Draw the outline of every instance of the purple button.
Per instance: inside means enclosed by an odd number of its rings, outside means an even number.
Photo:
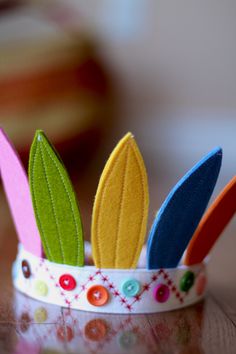
[[[154,289],[153,293],[154,299],[158,302],[163,303],[167,301],[170,295],[170,291],[168,287],[164,284],[158,284]]]

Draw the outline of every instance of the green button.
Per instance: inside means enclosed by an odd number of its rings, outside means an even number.
[[[47,284],[43,281],[39,280],[37,280],[35,284],[35,290],[37,294],[37,295],[41,296],[45,296],[44,297],[48,294],[48,288]]]
[[[125,331],[120,334],[119,339],[118,337],[120,347],[123,349],[129,350],[130,349],[135,345],[137,341],[137,337],[135,333],[131,331]]]
[[[180,287],[181,291],[188,292],[193,285],[195,280],[195,276],[193,272],[191,271],[187,271],[182,277],[180,281]]]
[[[128,297],[133,297],[137,295],[140,291],[141,287],[139,282],[137,280],[133,279],[129,279],[125,281],[124,281],[121,288],[123,294]]]

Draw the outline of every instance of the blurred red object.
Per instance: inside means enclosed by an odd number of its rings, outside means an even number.
[[[0,24],[0,48],[2,58],[0,64],[0,118],[1,124],[8,133],[13,136],[13,140],[24,161],[28,160],[29,147],[36,129],[43,129],[59,150],[60,153],[67,162],[72,164],[76,161],[80,166],[87,162],[96,150],[110,120],[111,96],[111,90],[107,73],[97,57],[94,49],[95,45],[87,37],[82,30],[71,33],[60,27],[58,23],[37,14],[29,12],[20,11],[8,17],[4,25]]]
[[[16,7],[20,5],[21,5],[22,1],[20,0],[1,0],[0,3],[0,15],[6,11],[7,11]]]

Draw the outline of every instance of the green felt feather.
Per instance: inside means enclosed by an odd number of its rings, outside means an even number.
[[[54,262],[78,266],[84,266],[84,246],[82,225],[78,206],[75,194],[70,179],[60,158],[42,131],[37,131],[34,140],[32,144],[30,153],[29,170],[30,187],[35,215],[45,253],[48,259]]]

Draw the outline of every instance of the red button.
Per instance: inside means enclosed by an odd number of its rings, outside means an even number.
[[[106,335],[108,330],[108,326],[105,320],[101,319],[95,319],[88,322],[85,327],[85,336],[92,341],[100,341],[105,338]]]
[[[60,285],[64,290],[71,291],[76,287],[76,281],[73,276],[72,276],[69,274],[66,274],[62,275],[59,279],[59,283]]]
[[[91,287],[90,287],[87,293],[87,299],[90,304],[94,306],[101,306],[105,305],[108,301],[109,297],[109,294],[107,289],[101,285],[95,285]]]

